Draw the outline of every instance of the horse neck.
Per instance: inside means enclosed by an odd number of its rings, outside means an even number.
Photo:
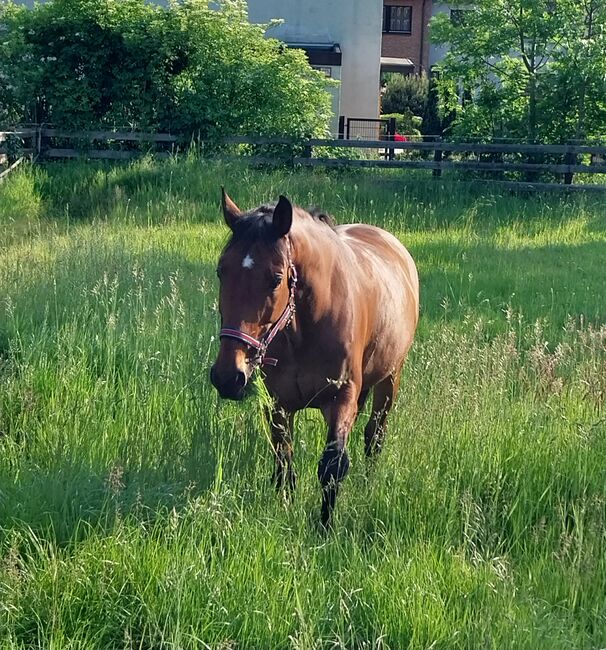
[[[307,223],[301,220],[296,225],[292,232],[293,260],[298,272],[297,310],[305,321],[316,322],[330,311],[333,303],[330,288],[335,274],[347,275],[344,266],[345,262],[342,248],[337,236],[328,226],[311,220]]]

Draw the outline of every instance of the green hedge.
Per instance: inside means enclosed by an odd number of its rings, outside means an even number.
[[[139,0],[55,0],[31,9],[0,1],[0,122],[24,122],[47,123],[74,129],[115,126],[180,133],[195,133],[205,138],[231,134],[287,134],[297,136],[324,135],[330,119],[330,100],[325,76],[310,67],[302,51],[288,49],[277,40],[265,38],[265,26],[249,24],[245,0],[226,0],[210,3],[206,0],[188,0],[162,7]]]
[[[396,122],[396,132],[402,135],[420,135],[421,133],[419,129],[423,119],[408,112],[406,113],[390,113],[382,114],[381,117],[385,119],[395,118]]]

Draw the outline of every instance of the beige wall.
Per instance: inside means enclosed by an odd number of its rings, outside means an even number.
[[[382,14],[383,0],[248,0],[250,22],[263,23],[275,18],[282,18],[284,23],[268,30],[268,35],[292,43],[337,43],[341,46],[342,54],[340,101],[340,113],[347,116],[374,118],[378,116],[378,99],[381,49]]]

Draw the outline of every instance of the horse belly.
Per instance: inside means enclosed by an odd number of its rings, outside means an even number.
[[[368,277],[372,277],[374,289],[370,294],[374,299],[371,306],[372,316],[368,321],[366,336],[367,343],[364,354],[363,373],[363,382],[365,387],[370,387],[389,375],[399,371],[412,344],[418,320],[419,299],[418,290],[418,277],[415,264],[408,252],[397,239],[384,231],[380,231],[382,240],[386,242],[387,254],[384,247],[379,249],[372,273],[368,272]]]
[[[403,364],[414,337],[416,321],[409,321],[406,310],[402,310],[399,315],[401,317],[383,321],[371,334],[364,353],[363,374],[363,384],[365,388],[372,386],[386,377],[399,371]]]

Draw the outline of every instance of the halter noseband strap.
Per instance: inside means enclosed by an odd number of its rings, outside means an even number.
[[[289,297],[288,302],[280,317],[274,322],[266,333],[259,340],[246,333],[238,329],[228,328],[222,328],[219,333],[219,338],[232,338],[244,343],[250,348],[256,350],[256,355],[250,362],[253,368],[264,365],[277,366],[278,360],[274,358],[266,357],[266,353],[267,349],[277,334],[291,323],[296,311],[295,304],[295,294],[297,282],[297,274],[296,269],[292,261],[290,238],[287,238],[287,251]]]

